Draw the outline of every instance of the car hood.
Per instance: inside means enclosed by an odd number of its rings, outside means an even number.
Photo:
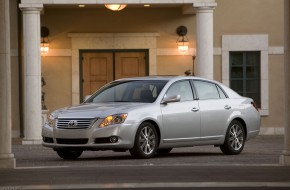
[[[118,102],[113,102],[111,103],[86,103],[74,106],[61,109],[56,111],[58,113],[56,113],[58,118],[77,118],[75,117],[82,118],[103,118],[109,115],[112,115],[122,113],[127,113],[129,110],[141,107],[148,103],[138,103]]]

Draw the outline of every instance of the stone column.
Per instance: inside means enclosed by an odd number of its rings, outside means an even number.
[[[213,1],[207,1],[203,3],[194,3],[193,7],[194,6],[196,10],[196,57],[195,74],[196,76],[203,77],[209,79],[213,79],[213,11],[217,4]]]
[[[1,88],[0,93],[0,168],[15,168],[15,161],[13,153],[12,155],[11,140],[11,131],[12,127],[11,124],[12,120],[11,115],[11,73],[10,50],[10,31],[9,8],[9,0],[0,0],[0,41],[1,41],[0,46],[0,84]]]
[[[44,6],[41,4],[20,4],[20,7],[23,13],[23,32],[24,54],[24,135],[23,144],[37,144],[41,143],[41,127],[42,123],[41,96],[41,65],[40,42],[40,12]]]
[[[285,99],[285,114],[284,127],[285,131],[284,138],[284,149],[281,156],[280,157],[280,164],[285,165],[290,165],[290,87],[289,89],[290,71],[290,28],[289,30],[290,24],[290,4],[288,0],[285,0],[284,3],[284,52],[284,67],[285,65],[284,72],[284,79]]]

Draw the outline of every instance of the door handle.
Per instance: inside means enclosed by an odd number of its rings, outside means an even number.
[[[192,108],[192,110],[190,111],[196,112],[200,110],[197,108]]]
[[[223,108],[226,109],[228,110],[231,109],[231,106],[227,105]]]

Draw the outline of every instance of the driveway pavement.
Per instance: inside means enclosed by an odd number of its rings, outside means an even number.
[[[17,167],[31,167],[64,166],[70,167],[89,166],[108,166],[117,165],[121,166],[132,165],[155,165],[162,166],[166,165],[170,166],[177,165],[192,165],[201,166],[199,165],[207,166],[214,165],[218,166],[225,165],[260,165],[278,165],[279,161],[279,157],[282,152],[283,146],[283,136],[258,136],[257,138],[247,141],[242,154],[234,156],[224,156],[218,147],[208,146],[204,146],[173,149],[170,154],[162,155],[157,155],[152,159],[145,160],[141,159],[132,159],[129,152],[97,151],[90,151],[84,152],[80,159],[72,161],[65,161],[59,158],[57,154],[52,149],[44,147],[40,145],[21,145],[19,140],[14,141],[13,152],[17,160]]]
[[[65,161],[59,158],[53,150],[37,145],[20,145],[19,140],[13,140],[13,152],[17,160],[16,165],[16,169],[10,169],[0,170],[0,190],[23,189],[143,189],[230,189],[234,188],[241,189],[290,189],[290,167],[280,166],[278,161],[283,148],[283,136],[259,136],[256,138],[247,142],[242,154],[234,156],[229,156],[223,155],[219,149],[211,146],[180,148],[173,149],[172,153],[165,155],[156,155],[153,159],[143,160],[133,159],[128,152],[122,153],[116,153],[111,151],[85,152],[79,159],[72,161]]]

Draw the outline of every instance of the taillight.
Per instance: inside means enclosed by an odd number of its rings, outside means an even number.
[[[256,110],[258,111],[258,108],[255,102],[251,102],[251,103]]]

